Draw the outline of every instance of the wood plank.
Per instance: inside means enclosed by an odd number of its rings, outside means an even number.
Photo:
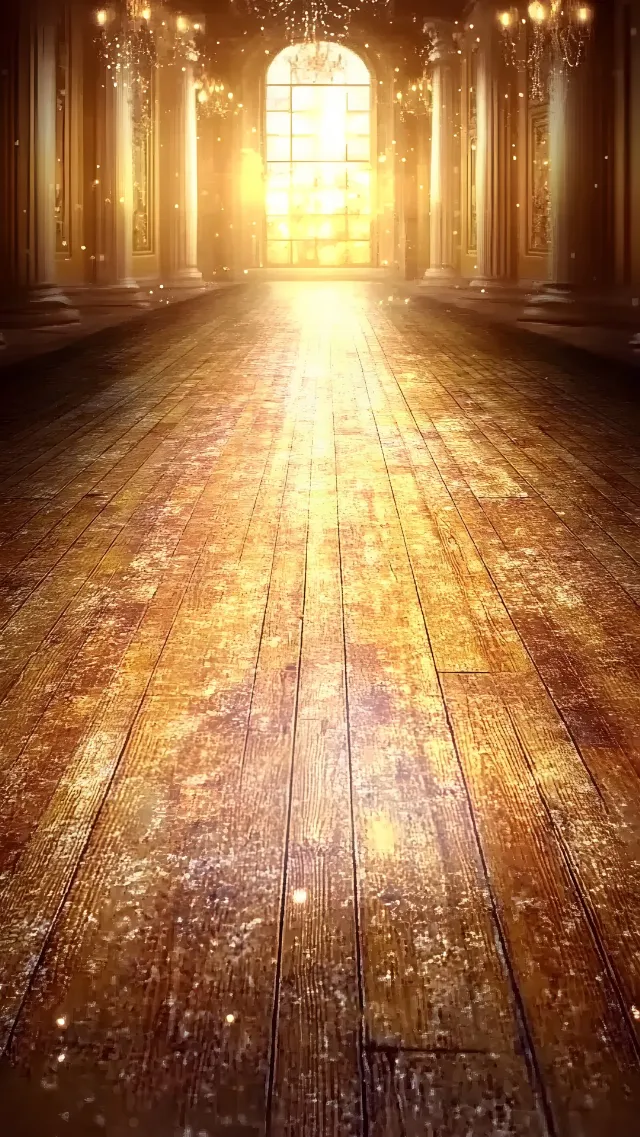
[[[371,358],[379,363],[365,372],[368,393],[376,412],[376,423],[428,631],[430,641],[438,671],[530,671],[531,664],[499,595],[477,552],[427,449],[413,417],[393,377],[389,375],[385,356],[374,342]]]
[[[509,957],[523,997],[525,1011],[559,1133],[595,1137],[612,1124],[623,1131],[631,1125],[640,1099],[640,1065],[628,1011],[620,1001],[617,985],[605,960],[554,828],[508,716],[502,713],[492,677],[450,675],[444,679],[445,696],[472,801],[480,839],[503,926]],[[614,847],[611,832],[600,815],[599,836],[607,835],[602,864]],[[576,835],[581,821],[574,817],[572,846],[580,853]],[[580,862],[586,868],[583,847]]]
[[[348,388],[336,363],[334,385],[339,508],[360,917],[362,934],[366,1030],[373,1043],[399,1047],[512,1050],[517,1031],[512,995],[496,949],[496,934],[464,787],[452,742],[421,612],[364,384],[352,371]]]
[[[142,699],[148,690],[169,633],[180,636],[180,627],[174,624],[177,615],[188,624],[190,614],[185,605],[186,592],[193,584],[196,569],[187,563],[188,574],[181,593],[171,595],[172,607],[166,608],[154,598],[147,617],[119,669],[116,680],[101,699],[91,729],[72,755],[18,868],[3,893],[6,919],[2,929],[2,957],[6,960],[5,981],[0,997],[0,1019],[4,1039],[14,1020],[35,962],[70,883],[120,759],[121,754]],[[265,460],[258,454],[258,463],[248,463],[243,476],[255,486],[253,501],[248,495],[243,529],[242,516],[225,483],[217,487],[224,496],[224,505],[236,521],[236,544],[230,543],[226,553],[232,564],[241,550]],[[149,624],[151,628],[152,670],[140,670],[137,656],[149,657]],[[242,435],[236,441],[236,461],[244,440]],[[151,699],[152,715],[159,709]],[[47,864],[47,872],[42,873],[42,863]]]
[[[111,1116],[154,1109],[160,1099],[170,1116],[199,1116],[205,1110],[215,1130],[227,1117],[246,1118],[247,1133],[264,1124],[271,1018],[279,921],[284,830],[290,774],[292,721],[264,721],[265,699],[277,685],[281,652],[273,653],[273,634],[267,646],[265,691],[259,698],[255,753],[243,753],[270,581],[295,417],[295,392],[268,414],[273,428],[238,441],[236,475],[255,484],[254,498],[230,494],[228,486],[220,487],[229,518],[214,561],[212,537],[220,532],[215,524],[203,547],[209,579],[218,573],[225,589],[218,607],[209,611],[219,670],[226,683],[211,691],[209,675],[196,696],[189,681],[181,687],[176,667],[174,696],[149,696],[137,720],[118,774],[41,972],[41,984],[25,1013],[28,1034],[38,1033],[45,1054],[56,1042],[52,1016],[44,1007],[65,1001],[83,1040],[74,1059],[95,1077],[101,1097],[110,1097],[92,1063],[92,1041],[104,1026],[93,1018],[91,991],[103,1005],[107,993],[114,1040],[109,1067],[114,1077],[131,1067],[135,1072],[126,1102],[110,1102]],[[304,518],[279,552],[280,587],[276,588],[270,621],[277,619],[288,658],[296,651],[300,608],[290,603],[302,580],[289,577],[291,541],[304,547]],[[186,591],[170,638],[182,638],[187,668],[193,644],[188,633],[195,607],[212,594],[197,587],[188,603]],[[136,975],[132,987],[123,979],[121,999],[103,988],[105,951],[109,969],[117,963],[120,975]],[[135,924],[134,938],[113,939],[112,928],[124,929]],[[256,889],[262,878],[271,921]],[[308,463],[308,437],[302,432],[299,443]],[[274,807],[280,810],[282,827],[274,826]],[[62,975],[71,976],[71,987],[59,986]],[[244,531],[238,502],[244,502]],[[13,1053],[21,1047],[19,1029]],[[96,915],[87,926],[86,912]]]
[[[302,645],[297,710],[290,821],[285,872],[275,1080],[270,1131],[280,1137],[315,1137],[319,1134],[359,1137],[362,1131],[359,979],[356,941],[351,802],[332,401],[327,381],[319,380],[313,439]],[[320,372],[324,371],[322,345],[313,337],[308,349]]]
[[[628,715],[618,716],[609,702],[603,704],[593,686],[592,673],[587,670],[583,653],[575,650],[575,640],[569,643],[564,626],[565,607],[551,604],[531,588],[532,558],[522,556],[519,561],[508,548],[490,521],[487,511],[472,494],[425,409],[424,394],[413,381],[403,384],[429,451],[465,525],[497,587],[517,630],[579,747],[593,747],[591,768],[602,790],[619,813],[632,819],[638,816],[638,802],[635,777],[629,778],[637,752],[628,746],[627,723],[632,727],[633,721]],[[503,533],[511,538],[515,527],[507,523]]]
[[[57,695],[48,713],[43,713],[51,701],[54,672],[48,651],[43,653],[44,676],[32,670],[0,706],[0,731],[4,727],[0,749],[0,767],[5,775],[3,799],[0,803],[0,874],[12,869],[31,832],[36,827],[45,803],[59,781],[66,761],[90,723],[103,691],[115,676],[129,642],[154,595],[172,569],[172,557],[215,469],[222,475],[218,459],[236,424],[243,400],[232,401],[226,414],[209,426],[207,439],[192,430],[190,445],[183,448],[173,473],[164,478],[160,488],[162,508],[151,517],[148,500],[121,534],[122,549],[115,555],[115,545],[95,571],[82,604],[85,642],[78,642],[78,627],[72,620],[74,655],[69,659],[64,637],[59,637],[58,646],[64,645],[59,662],[68,664],[55,691]],[[31,699],[23,705],[28,681],[31,685]],[[207,504],[211,523],[211,494]],[[126,541],[122,539],[128,527],[131,531]]]
[[[536,1109],[532,1095],[508,1067],[503,1058],[490,1054],[430,1054],[418,1055],[392,1051],[371,1053],[368,1075],[369,1134],[373,1137],[463,1137],[536,1137],[546,1132],[540,1111]]]

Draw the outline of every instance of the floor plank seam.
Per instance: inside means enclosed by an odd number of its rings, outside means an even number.
[[[548,1131],[550,1137],[562,1137],[556,1126],[552,1108],[537,1056],[522,994],[509,956],[507,936],[501,920],[499,910],[472,803],[472,799],[465,771],[459,752],[442,686],[438,679],[447,725],[457,758],[459,771],[465,790],[469,814],[474,833],[476,846],[482,865],[484,879],[490,901],[496,935],[496,943],[511,984],[514,1000],[516,1017],[523,1053],[529,1070],[533,1091],[541,1106]],[[396,503],[395,507],[406,550],[415,590],[423,621],[428,642],[431,650],[431,644],[428,626],[419,593],[408,548],[406,544],[401,516]],[[385,467],[387,463],[374,414],[373,416]],[[396,502],[394,491],[389,478],[391,497]]]

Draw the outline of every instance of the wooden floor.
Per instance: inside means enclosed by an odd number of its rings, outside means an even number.
[[[302,283],[257,286],[195,303],[70,354],[6,388],[0,468],[0,1007],[2,1131],[9,1137],[260,1137],[632,1137],[640,1127],[640,404],[596,369],[419,301],[390,300],[377,284]]]

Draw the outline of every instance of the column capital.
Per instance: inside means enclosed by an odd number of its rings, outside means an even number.
[[[423,32],[429,35],[432,40],[432,45],[429,58],[432,63],[447,61],[457,56],[457,39],[459,31],[454,22],[443,18],[429,18],[423,22]]]
[[[461,45],[476,45],[479,34],[486,50],[488,45],[487,36],[491,44],[496,44],[500,42],[501,28],[499,20],[500,13],[511,7],[509,0],[479,0],[471,10],[467,11],[465,19],[460,26],[460,37]]]

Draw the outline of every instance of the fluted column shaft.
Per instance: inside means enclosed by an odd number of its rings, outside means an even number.
[[[432,95],[429,201],[429,266],[425,274],[425,280],[431,280],[435,283],[454,275],[453,223],[454,207],[454,83],[453,69],[454,61],[453,28],[444,21],[429,21],[424,27],[434,38],[431,79]]]
[[[432,79],[432,125],[431,148],[430,198],[430,272],[450,274],[453,270],[453,79],[450,59],[446,55],[435,62]]]
[[[117,71],[115,81],[110,77],[113,72],[108,72],[104,105],[104,152],[101,183],[103,194],[103,231],[104,257],[98,265],[97,279],[102,291],[107,293],[110,301],[136,302],[141,299],[139,287],[134,277],[133,262],[133,144],[131,79],[128,67],[123,66]]]
[[[163,148],[161,191],[162,197],[162,262],[165,281],[174,287],[193,287],[202,282],[202,276],[197,266],[198,254],[198,188],[197,115],[192,61],[187,59],[162,68],[161,89]]]
[[[3,74],[13,81],[13,91],[7,90],[1,144],[7,151],[5,158],[6,177],[13,185],[6,187],[8,208],[3,210],[2,225],[13,232],[3,233],[3,298],[0,302],[0,327],[35,327],[77,322],[78,314],[56,283],[55,185],[56,181],[56,60],[55,9],[43,0],[34,0],[31,4],[20,5],[15,12],[8,12],[3,33],[7,55]]]
[[[477,118],[476,169],[477,253],[477,275],[472,285],[484,287],[499,276],[498,247],[498,172],[499,150],[497,143],[498,117],[497,110],[498,86],[496,37],[493,27],[483,26],[478,58],[476,100]]]

